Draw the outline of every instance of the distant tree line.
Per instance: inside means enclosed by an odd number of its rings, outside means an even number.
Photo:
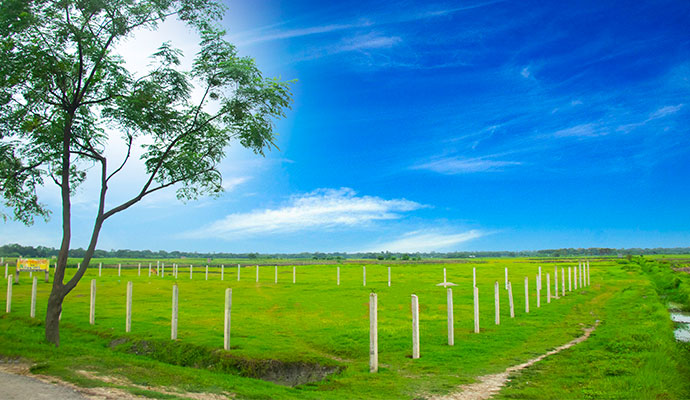
[[[160,259],[198,258],[277,259],[304,259],[327,260],[364,259],[389,260],[417,260],[433,258],[440,259],[448,258],[513,257],[562,257],[585,256],[614,256],[668,254],[690,254],[690,247],[676,247],[674,248],[631,248],[625,249],[603,248],[571,248],[519,251],[482,251],[409,253],[385,252],[346,253],[340,252],[324,253],[320,252],[284,253],[269,254],[252,252],[248,253],[201,253],[197,252],[136,250],[123,249],[117,250],[95,250],[94,257],[99,258],[137,258]],[[0,256],[9,257],[19,257],[48,258],[58,255],[59,249],[42,246],[24,246],[17,244],[7,244],[0,247]],[[69,251],[69,257],[80,258],[84,256],[86,249],[78,248]]]

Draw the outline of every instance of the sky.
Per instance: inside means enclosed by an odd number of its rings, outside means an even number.
[[[275,126],[278,147],[262,158],[234,144],[222,166],[226,191],[221,197],[181,203],[172,190],[158,194],[105,222],[98,248],[270,253],[386,251],[405,252],[545,249],[567,247],[690,247],[690,1],[461,1],[331,2],[315,1],[237,0],[227,2],[228,12],[222,24],[241,55],[253,56],[265,76],[294,80],[292,109]],[[117,48],[133,71],[145,71],[148,56],[165,40],[185,51],[187,66],[195,52],[197,38],[179,22],[170,20],[155,32],[141,32]],[[40,189],[41,198],[53,211],[52,219],[27,227],[15,222],[3,223],[0,242],[58,247],[61,238],[58,188],[54,185]],[[87,247],[96,210],[94,191],[97,184],[92,178],[74,195],[72,247]],[[143,167],[132,165],[111,187],[109,205],[131,196],[143,178]],[[113,142],[107,152],[117,159],[124,146]]]

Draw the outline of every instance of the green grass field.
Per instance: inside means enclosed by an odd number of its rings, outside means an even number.
[[[472,382],[479,376],[499,371],[537,356],[582,334],[582,329],[601,319],[601,325],[588,341],[551,357],[516,377],[499,396],[506,398],[689,398],[690,392],[687,345],[676,343],[661,288],[639,264],[612,259],[591,259],[591,285],[546,303],[546,288],[542,291],[541,308],[536,307],[535,277],[541,264],[544,277],[558,266],[560,288],[562,267],[566,267],[578,265],[576,260],[495,259],[439,264],[390,263],[367,266],[367,286],[362,283],[362,264],[341,264],[341,285],[336,286],[336,264],[297,266],[297,282],[292,284],[292,266],[278,266],[278,284],[274,283],[274,267],[262,266],[257,284],[255,267],[243,267],[238,282],[236,264],[226,267],[224,282],[218,268],[211,268],[207,282],[204,278],[203,260],[195,260],[194,280],[189,280],[189,260],[182,260],[177,280],[172,275],[171,261],[167,259],[165,277],[147,275],[148,260],[143,260],[141,277],[135,269],[124,269],[118,278],[116,268],[103,268],[103,276],[98,278],[98,260],[64,303],[61,328],[62,346],[56,349],[43,342],[43,320],[50,286],[39,279],[37,319],[29,319],[31,283],[26,272],[13,288],[12,312],[1,316],[0,354],[6,357],[22,357],[37,363],[33,370],[87,386],[105,385],[79,372],[119,377],[138,385],[172,388],[188,392],[232,393],[239,398],[290,399],[412,399],[453,392],[458,385]],[[379,373],[368,373],[369,328],[368,299],[371,291],[378,293],[379,345]],[[293,386],[256,379],[251,376],[292,374],[309,368],[340,371],[320,381]],[[435,285],[443,280],[443,268],[447,268],[448,281],[454,282],[455,346],[447,346],[446,290]],[[410,294],[419,296],[420,312],[421,359],[412,360]],[[222,351],[224,289],[233,288],[231,351]],[[174,283],[179,286],[179,340],[170,342],[171,294]],[[477,269],[481,333],[473,334],[472,267]],[[127,280],[134,282],[132,332],[125,334],[125,297]],[[97,279],[96,326],[89,326],[89,280]],[[507,292],[503,285],[506,266],[513,286],[516,318],[509,317]],[[500,282],[501,325],[494,325],[494,281]],[[525,315],[524,276],[529,277],[530,313]],[[171,398],[154,390],[129,389],[135,393],[158,398]],[[105,260],[106,264],[137,264],[137,260]],[[387,266],[392,268],[392,287],[387,287]],[[106,384],[126,388],[122,382]],[[4,295],[0,305],[5,310]]]

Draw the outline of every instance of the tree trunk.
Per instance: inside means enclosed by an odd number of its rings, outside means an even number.
[[[59,346],[60,339],[59,326],[59,321],[62,310],[62,305],[65,295],[63,293],[63,289],[56,288],[54,283],[53,291],[52,289],[48,302],[46,317],[45,336],[47,341],[54,344],[55,346]]]

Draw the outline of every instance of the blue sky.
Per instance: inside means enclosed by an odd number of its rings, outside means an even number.
[[[519,250],[564,247],[690,247],[690,1],[588,2],[476,1],[472,2],[262,1],[231,1],[224,25],[242,55],[252,55],[266,75],[295,80],[293,109],[276,126],[279,148],[261,159],[235,145],[223,165],[227,191],[220,199],[204,199],[182,205],[171,192],[161,194],[107,221],[98,247],[230,252]],[[168,39],[192,56],[195,38],[172,20],[156,33],[143,33],[121,46],[131,68],[140,68],[147,54]],[[51,221],[26,228],[16,223],[5,223],[0,241],[59,246],[58,189],[48,186],[40,193],[55,212]],[[74,247],[86,246],[96,208],[88,184],[75,196]],[[141,169],[132,168],[113,192],[113,205],[141,175]]]

